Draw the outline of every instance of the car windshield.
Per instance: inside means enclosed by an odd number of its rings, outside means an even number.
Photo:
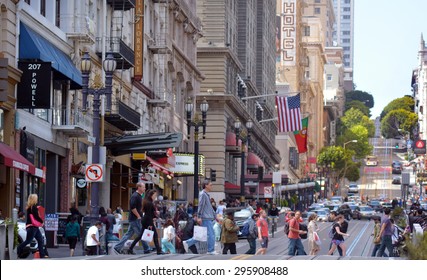
[[[368,161],[377,161],[377,157],[375,156],[369,156],[365,159]]]
[[[380,202],[378,201],[371,201],[370,204],[373,205],[380,205]]]
[[[235,218],[247,218],[252,215],[251,214],[250,210],[246,209],[242,209],[242,210],[235,212],[234,215]]]
[[[325,211],[321,210],[319,211],[317,211],[317,215],[322,216],[328,215],[327,214]]]
[[[363,211],[372,211],[374,210],[370,207],[360,207],[360,210]]]

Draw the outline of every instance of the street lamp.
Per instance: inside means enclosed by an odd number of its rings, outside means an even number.
[[[241,152],[241,168],[240,187],[241,187],[240,191],[241,199],[240,197],[241,205],[244,206],[245,202],[245,170],[245,145],[247,142],[247,147],[249,147],[250,141],[250,132],[253,126],[253,122],[250,118],[246,123],[247,134],[246,136],[241,133],[243,129],[242,130],[242,125],[238,117],[234,123],[234,128],[236,135],[236,145],[238,145],[238,139],[242,139]]]
[[[344,172],[341,186],[339,189],[339,190],[341,196],[341,188],[345,183],[345,178],[347,167],[347,159],[345,162]],[[345,146],[350,143],[355,143],[359,142],[355,139],[353,140],[351,140],[344,143],[343,146],[343,147],[345,151]]]
[[[202,131],[203,139],[205,139],[206,127],[206,120],[207,112],[209,108],[209,104],[204,97],[200,105],[200,110],[202,113],[202,120],[200,120],[196,112],[193,120],[192,115],[194,107],[193,100],[189,97],[186,103],[185,107],[187,123],[187,128],[188,140],[190,137],[190,133],[191,127],[194,127],[194,195],[193,208],[197,211],[199,190],[198,177],[199,169],[198,171],[199,163],[199,127],[202,127]]]
[[[111,109],[112,83],[113,73],[115,70],[117,65],[112,53],[108,53],[106,58],[103,62],[103,68],[105,72],[105,87],[99,77],[94,79],[93,88],[89,88],[89,78],[92,66],[91,59],[88,52],[84,52],[81,63],[82,82],[83,111],[87,110],[87,99],[88,95],[93,95],[93,135],[95,140],[92,152],[92,164],[96,164],[100,163],[99,151],[100,149],[100,115],[101,95],[105,95],[107,99],[106,111],[110,113]],[[90,202],[91,212],[91,219],[93,222],[99,218],[99,182],[93,182],[91,185],[91,198]]]
[[[329,164],[325,165],[323,164],[317,166],[318,175],[320,176],[320,184],[322,187],[322,177],[325,183],[324,185],[323,196],[324,200],[327,196],[327,192],[329,185],[329,179],[327,178],[328,176],[331,165]],[[328,179],[328,184],[326,184],[326,180]]]

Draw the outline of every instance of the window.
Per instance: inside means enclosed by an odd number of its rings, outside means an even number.
[[[342,34],[345,35],[350,35],[350,31],[343,31]]]
[[[327,74],[327,80],[330,81],[332,80],[332,74]]]
[[[346,4],[350,4],[351,2],[351,0],[345,0],[344,3]]]
[[[349,62],[345,62],[344,64],[347,68],[348,66],[349,68],[350,64]]]
[[[344,7],[343,10],[345,12],[350,12],[351,10],[352,9],[348,7]]]
[[[342,42],[345,43],[350,43],[350,39],[343,39]]]
[[[55,11],[55,25],[58,27],[60,27],[60,0],[56,0]]]
[[[342,18],[345,19],[349,19],[352,17],[349,15],[343,15]]]
[[[321,8],[317,8],[317,6],[314,11],[315,14],[320,14],[321,12]]]
[[[25,0],[25,4],[26,2],[29,6],[31,3],[31,1],[29,0]]]
[[[304,27],[303,36],[310,36],[310,26],[306,26]]]
[[[349,51],[350,49],[350,47],[346,46],[344,47],[343,48],[344,51]]]
[[[41,0],[40,3],[40,13],[41,15],[46,16],[46,0]]]
[[[321,3],[321,0],[315,0],[315,3]]]
[[[344,57],[344,58],[348,58],[346,59],[350,58],[350,55],[349,54],[345,54]]]

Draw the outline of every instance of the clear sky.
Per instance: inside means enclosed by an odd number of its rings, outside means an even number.
[[[412,94],[411,87],[412,70],[417,67],[418,63],[417,57],[420,46],[421,33],[423,33],[424,40],[427,41],[427,0],[354,0],[355,4],[354,51],[354,81],[357,90],[365,91],[373,95],[375,105],[371,110],[372,118],[379,116],[385,106],[394,99]]]

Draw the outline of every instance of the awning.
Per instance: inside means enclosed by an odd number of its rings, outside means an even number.
[[[165,173],[165,174],[173,176],[173,172],[171,171],[167,168],[159,163],[155,160],[148,156],[147,157],[148,162],[149,160],[149,165],[151,165],[151,167],[158,171]]]
[[[226,181],[224,184],[225,193],[230,194],[240,194],[241,192],[241,186],[231,183]],[[249,187],[245,186],[244,191],[245,195],[248,194],[249,194],[248,188]]]
[[[0,143],[0,153],[3,157],[3,164],[10,167],[27,172],[33,175],[35,174],[35,166],[26,159],[20,154],[7,145],[1,142]]]
[[[179,147],[181,145],[183,136],[182,133],[154,133],[152,134],[130,135],[125,135],[118,137],[106,139],[104,142],[104,144],[111,152],[114,156],[136,153],[142,153],[146,151],[159,150],[165,150],[169,148]]]
[[[71,80],[71,89],[80,89],[82,84],[82,79],[81,72],[76,67],[69,56],[56,47],[51,43],[36,32],[21,22],[20,25],[20,32],[19,39],[20,43],[19,48],[19,60],[30,59],[39,59],[43,61],[52,63],[52,67],[67,78]]]
[[[247,158],[247,168],[250,169],[256,169],[260,166],[265,167],[263,161],[255,154],[251,152],[249,152]]]

